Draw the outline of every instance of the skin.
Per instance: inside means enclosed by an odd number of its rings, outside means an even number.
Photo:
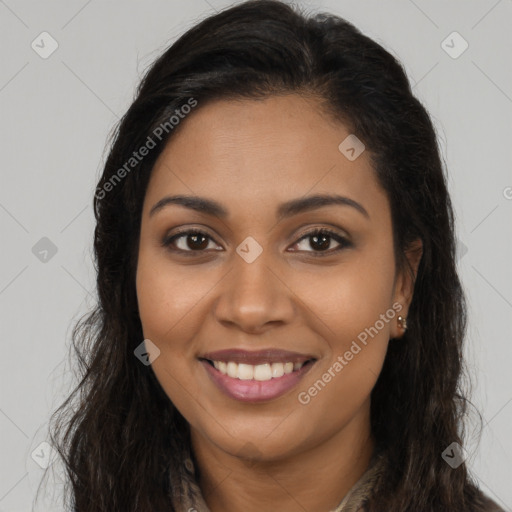
[[[151,366],[166,393],[191,426],[192,447],[200,470],[200,486],[211,512],[278,510],[285,512],[333,510],[365,471],[376,446],[370,430],[370,394],[381,370],[390,338],[399,338],[404,334],[395,315],[331,381],[304,406],[298,399],[299,392],[307,391],[350,347],[353,340],[396,303],[402,305],[401,315],[405,317],[412,297],[413,276],[395,269],[390,208],[387,196],[377,182],[366,151],[351,162],[337,148],[350,133],[344,125],[327,117],[315,99],[292,94],[259,100],[224,100],[198,106],[182,123],[158,159],[152,173],[143,206],[136,286],[144,336],[158,346],[160,353]],[[226,396],[213,384],[197,357],[205,352],[230,348],[257,349],[278,348],[314,355],[318,360],[295,388],[279,398],[258,404],[245,403]],[[351,206],[329,205],[277,221],[275,212],[280,203],[308,195],[334,193],[351,198],[366,208],[369,218]],[[163,197],[180,194],[199,196],[219,201],[230,214],[223,219],[177,205],[168,205],[150,217],[151,207]],[[198,244],[184,236],[171,245],[188,253],[183,255],[161,245],[166,235],[176,234],[176,228],[199,229],[209,236]],[[303,234],[318,227],[331,229],[351,242],[348,247],[329,237],[325,249]],[[254,262],[248,264],[235,250],[250,235],[264,250]],[[422,251],[406,254],[415,273]]]

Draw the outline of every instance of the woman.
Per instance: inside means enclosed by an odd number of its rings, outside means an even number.
[[[324,15],[308,18],[279,1],[265,0],[243,3],[204,20],[176,41],[152,66],[139,87],[137,97],[120,123],[95,196],[98,308],[75,327],[74,337],[85,371],[80,385],[58,412],[65,412],[75,396],[80,404],[68,423],[59,416],[53,441],[67,465],[73,510],[84,511],[372,511],[482,511],[501,510],[473,482],[465,465],[461,429],[468,401],[459,387],[466,317],[464,299],[455,264],[453,212],[432,124],[424,108],[413,95],[402,67],[387,51],[341,18]]]

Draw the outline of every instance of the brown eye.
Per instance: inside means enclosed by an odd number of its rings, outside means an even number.
[[[330,255],[339,251],[352,245],[346,238],[333,231],[326,229],[317,229],[303,235],[295,245],[297,246],[307,240],[308,247],[314,250],[299,249],[298,252],[309,252],[316,256]],[[204,252],[208,249],[210,242],[214,242],[212,238],[206,233],[198,230],[188,230],[165,238],[162,242],[163,247],[168,247],[171,251],[191,254]],[[333,240],[340,246],[329,250]],[[209,249],[218,250],[212,247]]]
[[[300,244],[303,241],[309,239],[309,247],[313,248],[313,251],[305,251],[307,252],[311,252],[316,255],[322,256],[324,252],[329,255],[337,252],[347,247],[351,246],[351,243],[345,238],[333,231],[326,229],[317,229],[306,234],[300,238],[296,245]],[[335,241],[341,246],[332,250],[328,250],[333,240]]]
[[[185,231],[170,237],[167,237],[163,240],[162,245],[179,252],[202,252],[209,247],[209,241],[213,241],[209,235],[201,231],[193,230]]]

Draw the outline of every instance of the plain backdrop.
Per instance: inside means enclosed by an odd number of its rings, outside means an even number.
[[[93,222],[92,195],[104,161],[107,136],[131,103],[138,81],[151,62],[185,30],[203,18],[233,3],[222,0],[123,1],[77,0],[30,1],[0,0],[0,131],[1,150],[0,223],[1,232],[0,277],[1,344],[0,445],[0,512],[31,511],[34,495],[51,453],[46,432],[49,415],[69,391],[73,367],[68,361],[71,329],[75,321],[95,304],[92,256]],[[469,329],[465,353],[474,383],[472,400],[482,413],[485,425],[480,445],[472,444],[472,425],[466,447],[469,467],[483,489],[507,510],[512,510],[512,379],[511,375],[512,281],[512,175],[511,168],[512,70],[510,65],[512,12],[512,0],[482,0],[450,1],[314,0],[299,3],[314,12],[323,10],[343,16],[402,60],[418,98],[425,104],[435,123],[449,175],[449,185],[456,212],[460,272],[469,300]]]

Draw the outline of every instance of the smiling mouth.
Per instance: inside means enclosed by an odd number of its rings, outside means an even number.
[[[255,365],[240,363],[233,361],[210,360],[205,358],[200,358],[213,367],[222,374],[232,378],[242,380],[269,381],[274,379],[278,379],[286,375],[297,372],[306,366],[312,365],[316,360],[314,357],[301,362],[294,362],[290,361],[284,362],[268,362]]]

